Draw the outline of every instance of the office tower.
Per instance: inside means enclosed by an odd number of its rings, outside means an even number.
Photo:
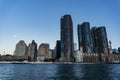
[[[109,51],[107,36],[106,29],[103,25],[102,27],[94,27],[91,29],[92,41],[93,47],[92,47],[93,49],[93,53],[97,53],[99,57],[99,61],[102,62],[102,56],[104,53],[105,59],[105,61],[108,61],[109,57],[108,53],[110,53],[110,49]]]
[[[82,48],[83,50],[82,38],[82,25],[78,24],[77,28],[78,38],[78,49],[83,52],[83,51]]]
[[[103,25],[102,27],[98,27],[97,31],[98,29],[98,46],[99,44],[98,52],[101,53],[108,53],[108,41],[107,36],[106,29]]]
[[[39,46],[38,51],[38,55],[39,61],[43,61],[47,59],[49,59],[49,44],[47,43],[43,43]]]
[[[82,52],[85,53],[91,53],[92,51],[92,46],[91,37],[90,26],[89,22],[86,22],[82,23],[80,26],[79,24],[77,30],[78,28],[78,37],[79,51],[82,47]]]
[[[60,61],[64,61],[62,62],[67,61],[74,61],[74,45],[73,41],[74,43],[73,38],[73,24],[72,20],[71,15],[64,15],[61,19],[61,56]]]
[[[15,56],[27,56],[26,52],[27,48],[27,47],[26,43],[22,40],[20,40],[16,45],[15,52]]]
[[[98,34],[97,27],[92,27],[91,30],[92,43],[93,44],[92,49],[93,54],[94,53],[98,53],[99,44],[98,46],[99,42],[98,44]]]
[[[29,61],[37,61],[37,43],[33,40],[32,39],[32,43],[29,44],[28,49],[28,57]]]
[[[61,42],[62,41],[58,40],[56,42],[56,53],[55,57],[56,55],[55,59],[58,60],[59,60],[61,53]]]

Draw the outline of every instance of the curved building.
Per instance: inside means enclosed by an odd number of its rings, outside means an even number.
[[[61,19],[61,56],[60,61],[66,62],[67,61],[74,61],[74,49],[73,36],[73,24],[72,20],[71,15],[64,15]]]
[[[85,53],[91,53],[92,51],[92,46],[91,37],[90,26],[89,22],[84,22],[80,25],[78,25],[78,37],[79,51],[81,47],[82,48],[82,52]]]
[[[98,40],[99,50],[98,48],[99,51],[97,52],[102,53],[108,53],[108,41],[107,37],[106,28],[104,26],[98,27],[97,31],[98,29]]]

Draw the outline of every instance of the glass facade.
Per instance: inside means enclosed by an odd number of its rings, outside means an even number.
[[[91,43],[92,45],[91,38],[90,30],[90,26],[89,22],[84,22],[83,24],[79,25],[78,26],[78,37],[79,49],[79,51],[81,46],[83,49],[83,53],[91,53],[91,46],[92,48]]]
[[[72,59],[74,55],[73,52],[74,54],[74,49],[73,36],[73,26],[72,19],[70,15],[64,15],[61,19],[61,59],[60,57],[61,61],[73,61],[73,59]]]

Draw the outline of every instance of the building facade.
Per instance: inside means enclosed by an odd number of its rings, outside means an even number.
[[[97,29],[99,28],[95,27],[92,27],[91,30],[92,43],[93,44],[92,49],[93,54],[94,53],[98,53],[99,44],[98,39],[98,33]]]
[[[37,57],[39,61],[43,61],[47,59],[49,59],[50,55],[49,57],[49,44],[47,43],[43,43],[39,46],[38,51],[38,57]]]
[[[56,42],[56,51],[55,60],[59,60],[61,55],[61,42],[62,41],[58,40]]]
[[[18,56],[26,56],[27,54],[26,55],[27,50],[26,52],[27,48],[27,46],[25,42],[22,40],[21,40],[16,44],[15,53],[14,51],[15,54],[13,55]]]
[[[73,38],[73,24],[72,20],[71,15],[64,15],[61,19],[61,56],[60,61],[64,61],[62,62],[66,61],[64,62],[69,61],[74,61],[74,45],[73,41],[74,43]]]
[[[101,53],[108,53],[108,41],[107,36],[106,29],[103,25],[102,27],[98,27],[97,31],[98,29],[98,43],[99,47],[98,52]]]
[[[93,50],[93,53],[97,53],[99,57],[99,61],[101,62],[101,61],[108,61],[109,59],[109,55],[107,54],[111,53],[109,51],[108,41],[107,36],[106,29],[103,25],[102,27],[93,27],[91,30],[92,40],[93,48],[92,46]],[[102,56],[103,54],[105,58],[103,59],[105,60],[103,60]]]
[[[79,23],[77,30],[78,28],[78,37],[79,51],[82,47],[83,53],[91,53],[92,51],[92,41],[91,37],[90,26],[89,22],[84,22],[80,25]]]
[[[75,62],[83,62],[83,58],[82,53],[81,51],[76,51],[74,52]]]
[[[32,43],[29,44],[28,49],[28,60],[31,61],[37,61],[37,43],[33,40],[32,39]]]

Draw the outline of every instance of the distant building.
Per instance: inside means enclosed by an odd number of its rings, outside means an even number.
[[[81,51],[75,51],[74,55],[75,59],[75,62],[83,62],[83,58],[82,53]]]
[[[26,43],[22,40],[20,40],[16,45],[16,46],[14,54],[16,56],[27,56],[26,52],[27,48],[27,47]]]
[[[118,50],[116,49],[112,49],[112,53],[114,54],[118,54]]]
[[[91,53],[92,51],[92,44],[91,37],[90,26],[89,22],[85,22],[80,25],[79,23],[77,30],[78,28],[78,38],[79,49],[80,51],[80,47],[81,49],[82,47],[83,53]]]
[[[99,42],[98,47],[99,45],[98,52],[101,53],[108,53],[108,42],[106,29],[103,25],[102,27],[98,27],[97,31],[98,29],[98,44]]]
[[[94,27],[91,29],[92,43],[93,44],[92,47],[92,52],[94,53],[98,53],[99,57],[99,61],[102,61],[102,55],[104,55],[105,56],[104,61],[108,61],[109,59],[108,53],[109,54],[110,53],[110,49],[109,49],[107,35],[106,30],[107,29],[103,26],[99,27]]]
[[[99,28],[95,27],[92,27],[91,30],[92,43],[93,44],[92,47],[92,52],[94,53],[98,53],[99,46],[98,37],[98,30],[97,29]]]
[[[31,61],[37,61],[37,43],[33,40],[32,39],[32,43],[29,44],[28,49],[28,60]]]
[[[74,61],[74,45],[73,41],[74,43],[73,38],[73,24],[72,20],[71,15],[64,15],[61,19],[61,24],[60,22],[61,26],[61,56],[60,61],[64,62],[69,61],[67,62],[71,61]]]
[[[38,51],[38,57],[37,57],[39,61],[44,61],[45,59],[49,59],[50,55],[49,57],[49,44],[47,43],[43,43],[39,46]]]
[[[78,44],[74,43],[74,52],[77,51],[77,45]]]
[[[54,49],[50,49],[52,52],[52,59],[54,59],[55,61],[56,57],[56,46]]]
[[[118,51],[120,54],[120,48],[119,46]]]
[[[77,27],[78,39],[78,48],[80,51],[80,48],[83,48],[82,40],[83,42],[82,37],[82,25],[80,24],[79,23]]]
[[[54,59],[53,56],[55,54],[55,50],[53,49],[49,49],[49,59]]]
[[[58,60],[60,59],[61,53],[61,41],[59,40],[57,40],[56,45],[56,52],[55,59]]]

